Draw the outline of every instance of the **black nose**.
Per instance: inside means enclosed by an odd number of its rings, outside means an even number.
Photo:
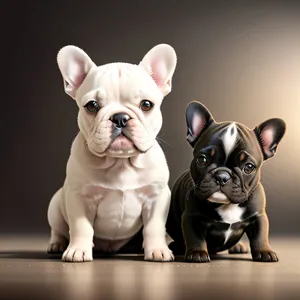
[[[129,115],[122,113],[118,113],[114,115],[113,115],[111,119],[111,121],[117,125],[117,127],[121,128],[126,126],[127,123],[130,119]]]
[[[220,171],[218,172],[217,172],[215,176],[216,180],[221,184],[219,185],[224,185],[228,182],[231,177],[229,173],[225,171]]]

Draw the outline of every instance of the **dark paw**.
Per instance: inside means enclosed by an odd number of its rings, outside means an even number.
[[[204,250],[189,250],[186,254],[184,260],[187,262],[201,263],[210,262],[210,258],[208,253]]]
[[[254,261],[267,262],[278,262],[278,258],[275,252],[274,252],[270,249],[266,249],[268,250],[254,250],[252,253],[252,257]]]
[[[229,254],[244,254],[249,253],[250,250],[249,246],[244,244],[245,243],[239,242],[236,244],[228,250]]]

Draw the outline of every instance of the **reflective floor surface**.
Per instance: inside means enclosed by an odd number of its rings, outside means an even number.
[[[96,258],[93,262],[85,263],[62,263],[59,258],[48,258],[45,252],[47,245],[47,237],[31,236],[14,237],[10,236],[1,236],[0,241],[0,299],[44,299],[86,300],[93,299],[162,299],[166,300],[189,299],[253,299],[257,300],[262,299],[300,299],[300,238],[271,238],[271,244],[281,260],[277,263],[261,263],[253,262],[250,255],[230,255],[225,252],[216,256],[210,263],[200,264],[190,264],[182,262],[182,257],[177,257],[175,262],[169,263],[156,263],[143,261],[143,257],[134,255],[109,258]]]

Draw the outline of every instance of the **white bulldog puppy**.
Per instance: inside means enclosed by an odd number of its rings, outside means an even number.
[[[51,227],[51,237],[48,249],[49,253],[63,253],[62,260],[72,262],[93,261],[93,246],[104,252],[116,252],[122,247],[143,227],[143,237],[144,259],[156,261],[172,261],[174,257],[168,246],[168,237],[165,226],[170,203],[170,191],[168,186],[169,172],[165,156],[156,139],[162,125],[161,105],[164,97],[171,91],[171,81],[177,62],[176,53],[170,45],[160,44],[151,49],[138,65],[127,63],[113,63],[97,66],[83,50],[74,46],[66,46],[59,51],[57,60],[64,82],[65,92],[75,100],[79,109],[78,118],[79,132],[72,145],[66,169],[66,177],[63,187],[56,192],[48,207],[48,220]]]

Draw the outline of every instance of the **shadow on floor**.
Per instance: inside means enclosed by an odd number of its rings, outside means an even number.
[[[238,254],[232,255],[230,254],[226,255],[219,254],[215,255],[211,255],[210,257],[212,261],[220,260],[233,261],[249,261],[253,262],[252,258],[244,256],[246,255],[244,254]]]
[[[42,260],[46,260],[49,258],[46,252],[42,251],[0,251],[0,260],[3,259],[29,259]]]
[[[18,259],[39,260],[60,260],[62,254],[49,254],[43,251],[0,251],[0,262],[2,258],[3,259]],[[125,260],[144,261],[143,254],[125,254],[109,255],[101,253],[94,252],[93,255],[94,259],[117,260]],[[219,254],[221,255],[215,255],[211,256],[211,261],[221,260],[228,261],[252,261],[252,259],[243,255],[244,254],[231,256],[229,255],[225,255]],[[183,262],[183,256],[176,256],[175,262]]]

